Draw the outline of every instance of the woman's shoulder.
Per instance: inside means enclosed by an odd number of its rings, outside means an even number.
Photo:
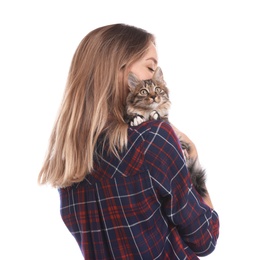
[[[150,135],[155,135],[157,134],[164,137],[172,134],[174,135],[175,134],[173,129],[169,122],[161,120],[148,120],[137,126],[131,127],[129,127],[129,135],[139,135],[143,137],[146,137]]]

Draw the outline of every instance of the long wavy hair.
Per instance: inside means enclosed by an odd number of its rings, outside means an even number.
[[[83,180],[87,174],[91,173],[94,165],[95,151],[97,150],[98,138],[102,139],[102,143],[107,144],[108,152],[112,153],[116,156],[126,148],[127,144],[127,133],[128,125],[124,122],[125,105],[128,92],[128,86],[127,82],[129,67],[143,56],[147,50],[151,42],[155,44],[155,40],[154,36],[143,29],[128,25],[122,24],[114,24],[101,27],[94,30],[87,34],[80,43],[76,50],[72,60],[69,72],[64,94],[57,118],[50,137],[49,145],[46,156],[38,177],[39,184],[50,184],[54,187],[66,187]]]

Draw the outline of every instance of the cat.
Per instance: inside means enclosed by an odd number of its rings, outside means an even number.
[[[159,66],[155,71],[153,75],[152,79],[146,80],[139,80],[134,73],[129,73],[128,78],[128,84],[130,92],[127,97],[126,108],[126,121],[132,126],[138,125],[147,120],[153,119],[157,119],[168,120],[168,112],[170,108],[171,103],[168,96],[169,92],[163,79],[163,75],[162,71]]]
[[[150,120],[163,120],[169,122],[168,117],[171,104],[169,97],[169,90],[167,87],[163,77],[163,73],[160,67],[156,67],[158,68],[155,70],[152,78],[147,80],[142,80],[138,79],[136,75],[130,72],[128,76],[128,80],[129,92],[126,101],[126,112],[125,121],[131,126],[135,126],[139,125],[145,121]],[[205,185],[206,178],[205,175],[205,169],[202,168],[197,158],[194,159],[189,156],[190,147],[188,143],[184,142],[178,135],[180,141],[187,167],[191,175],[192,181],[194,186],[198,192],[202,197],[206,197],[207,191]]]

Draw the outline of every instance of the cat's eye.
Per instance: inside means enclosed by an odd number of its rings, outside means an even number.
[[[155,90],[156,93],[162,93],[162,91],[160,87],[156,87]]]
[[[140,92],[140,94],[144,96],[148,94],[148,91],[145,89],[141,89]]]

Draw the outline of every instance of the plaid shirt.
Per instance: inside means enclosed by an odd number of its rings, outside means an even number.
[[[145,122],[139,126],[128,128],[128,149],[122,154],[120,159],[104,154],[95,165],[95,170],[81,182],[70,187],[59,189],[61,204],[61,215],[65,224],[78,243],[85,259],[97,259],[101,260],[118,259],[144,259],[148,260],[159,259],[200,259],[196,256],[204,256],[209,254],[214,250],[219,233],[219,222],[217,213],[206,205],[192,186],[190,176],[185,165],[180,144],[172,128],[168,123],[156,120]]]

